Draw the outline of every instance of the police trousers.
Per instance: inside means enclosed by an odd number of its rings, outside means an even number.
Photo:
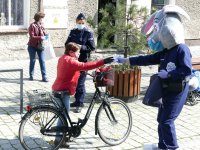
[[[83,104],[85,98],[86,88],[85,90],[85,85],[86,77],[87,75],[85,71],[81,71],[80,78],[79,76],[78,84],[76,89],[75,100],[76,98],[75,104],[76,102],[79,106],[79,104]]]

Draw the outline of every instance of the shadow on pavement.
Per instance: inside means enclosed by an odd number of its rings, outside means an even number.
[[[11,83],[21,84],[20,83],[20,82],[19,78],[11,78],[13,79],[9,78],[0,78],[0,82]]]
[[[12,139],[8,139],[6,138],[7,139],[1,138],[0,137],[1,144],[0,145],[0,149],[7,149],[7,150],[11,149],[24,150],[20,143],[19,139],[16,137]]]

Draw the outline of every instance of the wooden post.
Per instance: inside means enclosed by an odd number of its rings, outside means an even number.
[[[134,70],[131,70],[130,73],[129,86],[129,96],[134,96]]]
[[[129,75],[129,71],[126,71],[124,74],[124,82],[125,80],[124,85],[124,97],[128,97],[129,96],[128,91],[129,91],[128,87],[129,89],[128,85]]]
[[[108,86],[106,87],[107,89],[110,93],[110,95],[113,95],[113,86]]]
[[[124,83],[123,78],[123,72],[119,72],[119,76],[118,89],[118,96],[123,96],[123,83],[124,85],[123,81]]]
[[[138,77],[137,81],[138,79],[138,85],[137,83],[138,86],[137,88],[138,90],[137,96],[138,95],[140,94],[140,90],[141,78],[141,69],[138,69]]]
[[[114,81],[115,79],[114,83],[116,83],[113,89],[113,96],[118,96],[118,72],[116,71],[114,75],[115,75],[114,79],[115,77]]]

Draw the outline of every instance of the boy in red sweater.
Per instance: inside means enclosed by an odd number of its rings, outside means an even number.
[[[70,109],[70,95],[74,95],[76,90],[77,85],[80,74],[80,71],[85,71],[94,69],[104,65],[105,64],[113,62],[113,57],[108,57],[108,58],[95,61],[87,62],[79,62],[78,60],[80,47],[76,44],[72,42],[70,42],[65,46],[65,50],[64,55],[61,56],[58,61],[57,68],[57,76],[55,81],[52,87],[53,92],[63,92],[62,100],[63,100],[66,110],[69,111]],[[63,143],[62,147],[70,147],[65,143]],[[59,121],[58,124],[59,126]]]

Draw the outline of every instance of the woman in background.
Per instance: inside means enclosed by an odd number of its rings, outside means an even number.
[[[36,20],[32,23],[30,25],[28,30],[30,38],[29,39],[28,46],[28,50],[30,59],[29,72],[29,80],[33,81],[34,79],[34,69],[36,58],[36,53],[37,53],[39,60],[40,67],[41,71],[42,79],[43,82],[48,82],[47,76],[46,75],[45,58],[44,52],[44,48],[40,47],[39,47],[43,40],[44,40],[48,39],[48,35],[47,35],[43,26],[42,25],[42,21],[45,16],[45,14],[41,12],[39,12],[34,15],[34,20]]]

